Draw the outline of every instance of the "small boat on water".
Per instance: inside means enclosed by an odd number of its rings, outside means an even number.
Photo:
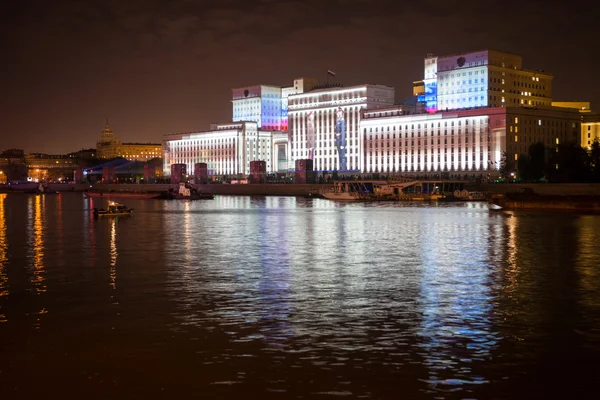
[[[193,200],[214,199],[214,195],[205,193],[201,193],[196,190],[193,186],[185,184],[183,182],[179,184],[179,189],[176,193],[172,187],[169,191],[161,193],[158,198],[162,199],[173,200]]]
[[[113,201],[109,201],[109,203],[106,209],[102,208],[98,209],[99,208],[93,208],[94,216],[95,218],[104,217],[109,217],[130,216],[134,210],[124,205]]]
[[[113,198],[119,198],[142,199],[148,199],[160,197],[161,193],[143,192],[131,192],[107,191],[97,191],[91,190],[89,191],[85,191],[84,195],[89,198],[96,198],[100,197]]]

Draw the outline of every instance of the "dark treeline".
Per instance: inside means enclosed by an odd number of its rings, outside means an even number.
[[[547,148],[543,143],[539,142],[529,145],[528,154],[519,154],[517,162],[507,159],[506,154],[503,155],[500,171],[503,176],[510,177],[513,172],[519,182],[552,182],[556,183],[579,182],[589,182],[600,183],[600,142],[596,139],[589,150],[582,147],[577,143],[569,143],[559,144],[556,152],[553,148]]]

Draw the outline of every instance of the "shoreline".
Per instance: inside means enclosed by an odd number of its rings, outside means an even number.
[[[483,192],[487,195],[488,203],[493,204],[507,210],[520,209],[534,210],[583,211],[600,212],[600,184],[486,184],[484,185],[464,185],[470,190]],[[193,184],[192,186],[201,193],[216,195],[267,196],[307,196],[328,189],[333,188],[333,184],[291,184]],[[48,183],[47,187],[48,191],[61,193],[72,192],[98,191],[109,192],[150,193],[166,192],[178,185],[174,184],[70,184]],[[33,183],[13,185],[0,185],[0,193],[26,193],[36,189],[39,184]],[[406,201],[406,199],[399,198],[392,201]]]

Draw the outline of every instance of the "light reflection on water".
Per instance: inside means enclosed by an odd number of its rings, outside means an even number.
[[[414,209],[383,209],[383,215],[368,215],[374,211],[359,206],[325,202],[322,208],[305,207],[293,198],[271,198],[256,200],[243,197],[243,207],[257,212],[219,214],[220,224],[205,223],[207,231],[222,223],[231,226],[226,247],[212,242],[211,232],[205,232],[201,240],[206,250],[216,245],[218,252],[205,255],[212,265],[199,265],[214,274],[207,285],[200,285],[187,296],[176,299],[187,316],[201,297],[214,296],[213,307],[188,319],[186,323],[201,326],[218,324],[233,342],[263,341],[265,351],[301,353],[298,368],[305,361],[319,368],[332,364],[362,369],[363,359],[352,360],[343,354],[351,351],[386,353],[383,365],[400,366],[423,359],[423,364],[431,370],[427,380],[432,386],[461,383],[486,383],[485,379],[469,370],[473,361],[485,361],[499,337],[490,324],[489,315],[492,310],[490,298],[488,239],[495,234],[494,245],[502,244],[501,230],[495,229],[497,223],[479,223],[489,218],[486,207],[474,207],[463,214],[464,222],[453,226],[456,217],[443,209],[428,209],[425,215],[416,214]],[[403,326],[395,321],[418,316],[422,318],[419,326]],[[416,335],[423,338],[418,344],[424,350],[415,355],[409,344]],[[458,344],[464,346],[464,355],[452,355]],[[175,282],[197,281],[192,273]],[[324,350],[332,351],[330,360],[319,355]],[[443,380],[437,378],[443,368],[449,377]],[[228,259],[234,250],[238,265]],[[452,246],[460,237],[462,246]],[[177,250],[169,250],[166,254],[178,254]]]
[[[94,220],[90,211],[97,204],[76,194],[64,194],[61,199],[39,196],[17,197],[0,195],[0,273],[0,350],[7,361],[0,360],[0,369],[10,379],[20,382],[19,365],[51,389],[58,384],[44,374],[44,360],[52,359],[82,392],[93,390],[113,397],[162,391],[172,396],[199,393],[214,397],[260,396],[307,397],[326,394],[391,399],[401,393],[410,398],[466,398],[517,397],[522,393],[543,393],[547,375],[579,388],[594,380],[585,364],[598,357],[600,257],[594,245],[600,237],[599,216],[490,212],[486,204],[338,203],[320,199],[218,196],[212,201],[127,201],[136,213],[129,219]],[[27,337],[31,319],[49,310],[31,343],[29,358],[25,358],[11,345]],[[15,231],[20,225],[27,227],[24,255],[4,249],[23,248]],[[539,373],[539,363],[550,365],[545,375]],[[35,289],[35,301],[29,300],[28,284]],[[545,358],[554,353],[560,363]],[[62,354],[78,354],[76,361]],[[578,388],[565,393],[577,396]]]
[[[110,221],[111,225],[110,242],[110,285],[112,289],[116,289],[116,276],[117,278],[116,269],[118,255],[117,244],[116,245],[117,237],[117,218],[112,218]]]
[[[418,334],[422,339],[420,345],[425,351],[422,355],[430,374],[428,381],[432,389],[441,389],[445,386],[451,386],[488,383],[487,379],[474,371],[472,366],[475,361],[484,362],[489,360],[490,354],[500,338],[499,333],[494,330],[491,321],[494,306],[491,292],[495,284],[489,251],[503,241],[502,232],[495,231],[495,225],[475,223],[471,220],[481,215],[466,215],[464,219],[449,224],[432,220],[427,234],[418,236],[428,238],[421,248],[426,250],[422,251],[424,269],[421,279],[421,302],[423,306],[423,317]],[[460,236],[460,246],[456,243]]]
[[[46,197],[42,195],[37,195],[29,198],[30,202],[30,217],[29,232],[30,236],[28,246],[31,252],[30,257],[32,261],[32,267],[33,271],[31,281],[37,293],[40,294],[46,291],[44,257],[44,234],[43,211],[43,202]]]
[[[5,200],[7,196],[6,194],[0,194],[0,298],[8,295],[8,285],[7,264],[8,256],[7,258],[8,244],[6,234]],[[0,308],[0,323],[7,322],[6,316],[3,312],[2,308]]]

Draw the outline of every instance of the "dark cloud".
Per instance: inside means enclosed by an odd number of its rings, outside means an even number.
[[[5,130],[14,133],[0,141],[0,148],[19,147],[31,151],[63,152],[94,146],[105,119],[109,118],[118,136],[125,141],[160,141],[165,133],[206,129],[210,122],[228,120],[231,116],[230,88],[259,83],[288,84],[296,76],[311,76],[324,80],[327,69],[336,70],[338,80],[346,84],[377,83],[395,86],[398,99],[410,95],[412,82],[422,77],[423,58],[427,53],[444,54],[490,48],[522,54],[525,68],[549,70],[555,74],[554,97],[561,100],[589,100],[600,107],[599,86],[593,67],[598,38],[594,31],[593,13],[586,2],[573,3],[459,0],[407,2],[384,0],[264,0],[260,1],[218,0],[63,1],[47,2],[23,0],[2,5],[5,19],[0,40],[8,61],[3,64],[5,83],[1,106],[6,113]]]

